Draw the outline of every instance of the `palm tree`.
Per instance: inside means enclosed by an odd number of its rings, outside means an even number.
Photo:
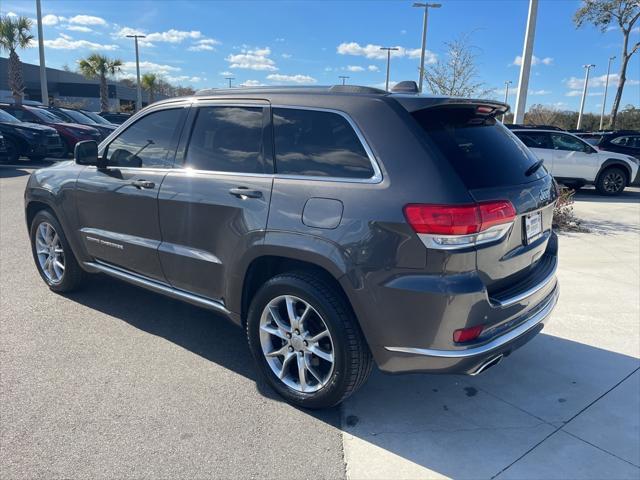
[[[81,74],[88,78],[100,80],[100,95],[101,111],[109,111],[107,76],[116,74],[121,71],[122,61],[118,59],[112,59],[99,54],[95,53],[79,61],[79,69]]]
[[[30,32],[32,22],[29,18],[21,16],[17,17],[7,16],[0,17],[0,52],[5,50],[9,53],[8,76],[8,83],[15,101],[16,105],[21,105],[24,91],[24,84],[21,60],[16,52],[18,48],[23,49],[29,47],[34,37]]]
[[[141,87],[148,91],[149,95],[149,104],[154,103],[155,99],[155,94],[158,84],[158,78],[156,74],[150,73],[145,73],[141,79]]]

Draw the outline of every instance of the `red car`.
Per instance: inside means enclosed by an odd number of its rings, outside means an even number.
[[[84,140],[93,140],[99,143],[101,140],[101,135],[95,128],[75,123],[69,123],[49,111],[42,108],[24,105],[18,106],[11,104],[0,104],[0,109],[4,110],[22,121],[43,124],[54,128],[62,138],[65,149],[62,155],[63,158],[72,153],[77,142]]]

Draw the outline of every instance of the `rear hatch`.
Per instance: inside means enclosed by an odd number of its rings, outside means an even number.
[[[537,159],[496,117],[506,110],[506,105],[492,102],[451,99],[447,101],[441,99],[438,104],[416,109],[417,104],[412,104],[411,114],[422,128],[429,146],[441,155],[441,161],[449,162],[467,187],[472,198],[478,203],[507,200],[513,205],[516,214],[511,228],[501,240],[476,246],[477,269],[491,297],[499,298],[509,292],[513,293],[514,285],[527,286],[533,279],[545,275],[542,270],[550,268],[544,254],[549,252],[555,266],[554,246],[549,247],[554,203],[557,196],[554,181]]]

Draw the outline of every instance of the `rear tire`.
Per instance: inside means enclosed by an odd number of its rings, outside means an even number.
[[[15,163],[19,161],[20,155],[17,144],[11,139],[5,138],[5,146],[6,144],[8,163]]]
[[[247,333],[249,346],[260,371],[272,387],[288,402],[301,407],[315,409],[335,406],[353,393],[364,384],[371,371],[373,363],[371,354],[351,308],[334,286],[306,272],[293,272],[278,275],[266,282],[259,290],[252,301],[247,318]]]
[[[610,167],[601,172],[595,184],[597,192],[602,195],[613,196],[621,194],[624,190],[627,184],[627,173],[618,167]]]
[[[61,226],[55,216],[49,210],[41,210],[35,215],[30,228],[30,235],[33,257],[40,275],[51,290],[60,293],[70,292],[76,289],[81,285],[84,274],[71,249]]]

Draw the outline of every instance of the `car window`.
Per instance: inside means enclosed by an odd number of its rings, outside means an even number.
[[[344,117],[336,113],[321,111],[297,109],[273,108],[275,144],[276,172],[283,174],[344,178],[368,179],[375,174],[367,153],[354,130]]]
[[[181,121],[183,109],[169,109],[151,113],[136,121],[110,143],[107,148],[106,157],[107,165],[124,167],[171,168],[173,161],[174,143],[174,134]]]
[[[513,133],[529,148],[537,148],[548,149],[552,148],[551,141],[548,133],[540,132],[529,132],[531,131],[522,132],[518,131]]]
[[[622,146],[630,148],[640,148],[640,136],[623,136],[612,139],[610,143],[615,145]]]
[[[31,121],[36,120],[30,113],[21,109],[9,108],[5,110],[9,113],[9,114],[22,121],[29,122],[33,122]]]
[[[26,110],[31,114],[35,116],[41,120],[48,123],[54,123],[65,122],[65,120],[51,112],[46,110],[37,108],[25,107]]]
[[[585,152],[590,151],[590,147],[580,140],[572,136],[563,134],[552,133],[550,134],[553,144],[553,148],[557,150]]]
[[[528,183],[542,178],[547,174],[544,168],[539,168],[527,176],[528,170],[540,160],[527,148],[503,124],[492,117],[477,115],[475,106],[467,107],[447,107],[426,108],[411,113],[424,132],[424,137],[434,152],[439,153],[438,161],[447,162],[452,166],[469,189],[490,188]]]
[[[71,118],[71,120],[77,123],[83,124],[94,125],[97,123],[87,116],[77,111],[68,109],[61,109],[62,113],[67,116]]]
[[[0,110],[0,122],[7,122],[16,123],[20,121],[16,118],[16,117],[9,113],[1,109]]]
[[[185,167],[202,170],[247,173],[265,173],[262,151],[263,141],[263,123],[264,115],[262,107],[221,107],[199,107],[185,158]]]

